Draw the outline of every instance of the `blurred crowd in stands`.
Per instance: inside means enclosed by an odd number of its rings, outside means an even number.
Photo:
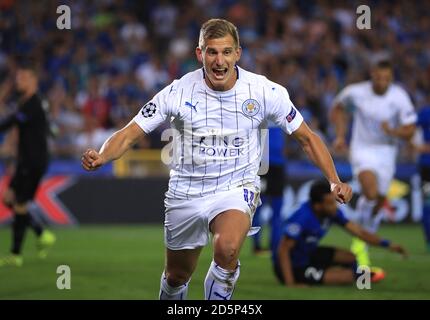
[[[0,118],[17,105],[11,88],[17,55],[31,55],[39,63],[40,91],[46,101],[55,134],[51,141],[52,154],[58,158],[80,157],[80,152],[90,146],[99,146],[116,129],[128,122],[146,101],[174,79],[200,66],[194,56],[200,25],[211,17],[227,18],[238,26],[243,52],[240,64],[243,68],[262,74],[286,87],[293,101],[310,125],[329,141],[333,138],[333,130],[328,123],[327,114],[336,93],[347,84],[368,78],[368,65],[375,59],[388,57],[394,62],[396,79],[406,88],[418,110],[426,105],[430,105],[430,1],[365,1],[371,9],[371,30],[359,30],[356,25],[358,1],[320,0],[250,0],[244,1],[212,0],[162,1],[103,0],[91,1],[84,0],[60,1],[0,0]],[[57,7],[60,3],[71,7],[71,30],[57,30]],[[5,157],[14,152],[14,133],[2,137],[1,155]],[[156,148],[161,146],[160,129],[141,143],[139,147]],[[289,156],[295,157],[297,145],[290,143]]]

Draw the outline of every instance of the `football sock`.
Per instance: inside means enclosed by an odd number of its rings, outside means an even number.
[[[22,243],[23,242],[26,230],[29,223],[29,215],[27,214],[15,214],[14,219],[14,221],[12,225],[12,245],[11,252],[16,255],[19,255],[21,251]]]
[[[185,300],[187,296],[188,291],[188,287],[190,280],[189,280],[184,284],[180,286],[176,287],[173,287],[169,285],[167,281],[167,277],[165,275],[165,271],[163,271],[161,278],[160,286],[159,299],[162,300]]]
[[[368,252],[368,247],[366,243],[360,239],[355,237],[352,238],[351,248],[351,252],[355,255],[357,260],[357,264],[360,266],[369,266],[369,268],[371,264],[370,259]]]
[[[235,285],[239,277],[240,273],[240,265],[239,260],[235,270],[231,271],[222,268],[212,261],[206,276],[204,287],[205,297],[206,300],[231,300],[234,291]]]
[[[376,215],[372,214],[374,208],[377,203],[377,200],[369,200],[363,195],[361,195],[358,200],[356,209],[359,215],[359,222],[368,232],[375,233],[378,229],[383,217],[383,211],[380,210]]]

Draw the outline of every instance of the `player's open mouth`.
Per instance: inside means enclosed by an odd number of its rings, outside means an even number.
[[[225,75],[226,74],[228,69],[226,68],[212,68],[212,71],[216,78],[219,79],[223,79]]]

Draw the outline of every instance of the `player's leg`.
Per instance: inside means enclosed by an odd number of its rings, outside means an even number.
[[[166,263],[161,277],[159,298],[162,300],[183,300],[187,298],[188,285],[192,274],[196,266],[201,250],[209,242],[209,234],[206,203],[210,202],[206,197],[187,200],[165,198],[165,205],[166,207],[164,225],[164,240],[166,248]]]
[[[56,242],[56,238],[54,234],[50,231],[44,228],[42,224],[31,215],[29,211],[29,206],[28,204],[27,212],[29,223],[29,227],[32,228],[36,235],[37,239],[36,246],[37,244],[38,257],[42,259],[46,258],[49,250],[54,244]],[[22,192],[22,196],[29,202],[33,200],[43,176],[47,168],[42,167],[40,168],[34,168],[31,170],[24,186],[24,190]]]
[[[378,180],[376,174],[371,170],[361,170],[358,175],[358,179],[361,187],[362,193],[357,202],[357,211],[359,214],[359,223],[368,230],[374,230],[378,227],[380,218],[374,215],[375,211],[379,211],[379,209],[383,203],[383,199],[380,195],[378,189]],[[351,250],[356,257],[359,265],[365,265],[370,266],[371,262],[368,252],[368,247],[365,242],[353,236],[351,247]]]
[[[22,266],[23,262],[21,255],[21,250],[22,244],[28,224],[27,205],[27,201],[22,197],[26,178],[18,167],[11,181],[9,189],[5,193],[3,197],[3,201],[13,212],[12,233],[12,237],[10,255],[4,257],[0,259],[0,267],[9,265],[12,266]]]
[[[366,220],[371,219],[378,210],[382,205],[385,197],[379,194],[378,183],[378,178],[373,170],[362,170],[358,175],[358,180],[360,184],[362,194],[359,201],[361,200],[360,204],[357,203],[357,206],[360,206],[359,210],[361,211],[364,216],[363,219]]]
[[[352,283],[354,279],[356,270],[353,266],[355,259],[353,254],[345,250],[327,246],[319,246],[310,256],[310,265],[304,271],[303,275],[298,274],[298,278],[303,280],[303,282],[310,284],[316,284],[339,285]]]
[[[357,271],[358,265],[356,257],[351,251],[343,249],[337,248],[335,248],[335,251],[333,257],[333,264],[339,266],[341,266],[348,269],[348,268],[352,270],[354,276],[358,276]]]
[[[428,252],[430,252],[430,167],[421,167],[420,170],[422,184],[423,206],[422,218],[422,222],[424,233],[427,249]]]
[[[36,237],[41,238],[39,237],[45,238],[50,237],[50,233],[49,231],[44,233],[44,229],[42,224],[30,214],[29,217],[29,225],[33,230],[36,236]],[[13,210],[13,206],[15,202],[15,192],[12,186],[14,182],[12,182],[10,187],[6,190],[3,196],[3,201],[4,205]]]
[[[232,209],[223,212],[215,216],[210,223],[210,230],[213,235],[213,258],[205,280],[205,299],[210,300],[230,300],[234,291],[235,285],[239,277],[240,271],[240,264],[238,259],[240,250],[250,228],[251,222],[249,214],[239,210]]]
[[[325,270],[324,273],[322,280],[322,283],[326,285],[343,285],[352,284],[355,280],[355,275],[352,269],[338,266],[333,266],[335,267],[330,267]]]
[[[26,231],[29,221],[29,217],[27,213],[27,202],[21,203],[15,202],[12,207],[14,214],[14,219],[12,225],[12,237],[11,254],[7,256],[0,259],[0,267],[5,266],[14,266],[19,267],[23,265],[23,259],[21,253],[22,246]]]
[[[2,264],[22,265],[22,258],[21,253],[27,227],[30,226],[34,229],[38,238],[37,243],[39,257],[43,258],[46,257],[47,249],[53,245],[55,241],[55,236],[51,233],[43,229],[41,225],[34,221],[29,213],[29,203],[33,199],[38,187],[40,181],[45,171],[44,168],[23,168],[18,166],[15,174],[11,182],[11,190],[14,190],[8,196],[9,200],[13,200],[12,210],[14,211],[14,221],[12,225],[12,239],[11,256],[5,258],[9,262]]]
[[[335,264],[350,265],[356,265],[356,258],[354,254],[351,251],[343,249],[337,248],[335,248],[334,256],[333,257],[333,261]]]
[[[360,275],[357,269],[357,261],[355,255],[351,251],[342,249],[336,248],[333,258],[333,264],[344,269],[350,269],[355,279]],[[377,282],[383,280],[385,277],[385,272],[380,268],[372,268],[370,273],[372,282]],[[333,282],[334,283],[339,280],[332,281],[334,280],[332,279],[337,277],[330,272],[338,272],[337,269],[330,269],[325,270],[329,272],[327,276],[328,282]],[[344,271],[340,272],[343,273],[348,274]]]
[[[351,268],[347,268],[339,266],[333,266],[329,267],[317,266],[311,264],[305,267],[295,268],[293,269],[294,279],[297,284],[316,285],[341,285],[352,284],[355,278],[354,272]]]
[[[187,296],[189,282],[197,264],[198,259],[201,252],[202,247],[193,249],[173,250],[166,248],[166,263],[164,271],[161,277],[159,300],[185,300]]]

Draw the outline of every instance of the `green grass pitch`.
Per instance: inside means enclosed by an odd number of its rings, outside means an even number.
[[[29,230],[24,249],[24,266],[20,268],[0,268],[0,299],[158,299],[159,281],[163,267],[164,257],[162,227],[153,225],[113,226],[103,226],[82,226],[78,228],[53,230],[59,239],[46,260],[37,260],[34,235]],[[375,264],[386,269],[387,276],[381,283],[373,284],[371,290],[359,290],[354,286],[336,287],[288,288],[278,284],[272,271],[269,257],[256,257],[251,254],[250,239],[246,241],[241,253],[241,274],[233,299],[430,299],[430,254],[426,253],[423,243],[422,231],[420,225],[390,225],[382,227],[380,234],[397,242],[404,244],[410,253],[409,259],[404,260],[398,255],[379,248],[371,248],[371,256]],[[203,299],[203,283],[211,258],[211,247],[207,246],[202,253],[199,264],[190,284],[189,299]],[[347,248],[350,243],[350,236],[337,227],[333,227],[323,243]],[[56,286],[57,276],[56,267],[63,264],[71,267],[71,290],[59,290]],[[10,243],[10,232],[8,228],[0,228],[0,253],[5,255]]]

